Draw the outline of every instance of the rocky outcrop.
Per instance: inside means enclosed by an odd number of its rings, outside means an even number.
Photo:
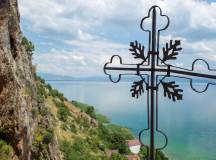
[[[42,107],[45,107],[44,104],[38,103],[37,98],[37,89],[36,84],[34,67],[32,66],[31,55],[26,48],[22,43],[23,36],[19,25],[19,13],[18,9],[17,0],[0,0],[0,139],[2,139],[8,143],[13,147],[15,154],[14,159],[20,159],[24,160],[33,159],[31,155],[31,150],[33,135],[37,127],[39,122],[38,117],[33,116],[33,110],[38,110]],[[57,151],[53,151],[58,149],[55,139],[49,145],[49,149],[47,152],[47,159],[60,159]],[[48,117],[43,117],[47,119],[46,125],[50,125]]]

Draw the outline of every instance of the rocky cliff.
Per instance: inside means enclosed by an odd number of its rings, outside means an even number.
[[[126,128],[116,125],[110,124],[106,117],[95,112],[94,107],[75,101],[70,101],[65,98],[63,94],[54,89],[42,79],[36,75],[35,67],[32,64],[32,56],[34,48],[33,44],[22,35],[19,24],[19,14],[17,0],[0,0],[0,160],[88,160],[113,160],[117,159],[126,160],[126,156],[131,152],[126,144],[126,140],[134,138],[130,131]],[[142,157],[148,152],[143,149],[140,155]],[[108,154],[113,150],[120,152],[112,155]]]
[[[52,125],[49,120],[49,116],[40,117],[36,117],[33,115],[34,111],[39,111],[46,107],[43,102],[38,101],[38,98],[35,74],[34,68],[31,61],[32,55],[31,51],[23,40],[23,36],[19,24],[19,12],[17,2],[17,0],[0,0],[0,139],[3,140],[12,146],[13,150],[13,154],[11,155],[11,159],[21,159],[25,160],[30,159],[34,159],[33,156],[37,156],[37,154],[40,154],[47,159],[60,159],[57,147],[57,143],[54,138],[48,145],[50,146],[41,151],[37,151],[32,149],[32,141],[34,133],[41,124],[48,127]]]

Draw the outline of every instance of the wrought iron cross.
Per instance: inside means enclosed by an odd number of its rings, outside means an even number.
[[[216,79],[216,70],[211,69],[209,65],[205,60],[201,59],[196,59],[192,64],[192,69],[187,69],[175,66],[169,64],[170,60],[175,60],[177,56],[182,49],[180,46],[181,44],[180,40],[170,40],[162,49],[162,53],[160,53],[159,45],[160,33],[164,30],[168,28],[169,24],[169,17],[162,14],[162,9],[158,6],[152,6],[149,11],[147,16],[142,19],[140,26],[143,31],[148,32],[148,38],[149,42],[147,55],[145,52],[145,48],[142,44],[137,41],[130,43],[130,48],[129,50],[135,59],[139,59],[141,62],[137,64],[123,64],[120,56],[116,55],[112,56],[110,62],[106,63],[104,67],[104,72],[108,75],[110,80],[115,83],[119,82],[123,74],[124,75],[136,75],[140,77],[140,81],[135,81],[132,86],[131,90],[132,96],[138,98],[144,91],[145,88],[147,92],[147,118],[148,116],[147,128],[142,130],[139,135],[140,140],[141,144],[147,147],[148,154],[146,158],[148,160],[154,160],[157,158],[157,154],[158,150],[164,149],[167,145],[168,139],[166,135],[158,128],[158,90],[160,83],[164,90],[164,96],[174,101],[178,100],[182,100],[183,95],[182,94],[183,90],[179,88],[179,85],[175,85],[175,81],[168,82],[164,80],[167,77],[177,77],[186,78],[190,80],[190,84],[192,89],[197,92],[201,93],[207,90],[210,84],[215,84],[214,80]],[[206,87],[202,90],[198,90],[194,87],[193,83],[193,79],[197,77],[202,78],[208,81]],[[157,148],[155,146],[155,132],[162,134],[165,138],[165,142],[164,146]],[[150,133],[150,143],[148,147],[143,143],[141,138],[142,134],[149,131]],[[200,61],[205,65],[208,72],[200,72],[196,70],[196,66]],[[157,16],[158,10],[160,18],[166,19],[166,22],[162,28],[159,28],[157,24]],[[145,29],[145,23],[150,20],[151,22],[151,29]]]

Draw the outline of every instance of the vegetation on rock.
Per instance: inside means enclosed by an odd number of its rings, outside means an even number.
[[[30,41],[24,36],[23,35],[22,41],[22,45],[24,45],[26,49],[27,53],[29,53],[31,56],[33,53],[34,50],[35,52],[35,47],[33,43]]]
[[[56,135],[60,145],[60,149],[63,155],[64,160],[100,160],[126,160],[126,155],[130,154],[126,141],[130,139],[134,139],[134,137],[130,130],[124,127],[110,123],[108,119],[103,115],[99,114],[95,111],[94,107],[80,102],[74,101],[68,101],[64,96],[64,95],[57,90],[52,88],[49,84],[46,84],[44,80],[38,77],[38,94],[43,97],[44,101],[47,106],[49,114],[51,114],[52,119],[53,123],[53,130],[52,134],[48,135],[47,142],[53,137],[53,134]],[[114,150],[112,149],[120,151],[118,154],[114,154],[109,158],[107,157],[106,152],[108,150]],[[157,160],[167,160],[163,153],[159,151]],[[140,157],[144,157],[147,153],[145,148],[141,148]],[[38,139],[43,142],[45,138],[40,134],[44,132],[39,130]],[[45,143],[43,143],[45,148],[47,143]],[[48,128],[42,128],[46,130]]]
[[[10,160],[14,153],[13,150],[13,148],[4,141],[0,139],[0,159],[3,160]]]

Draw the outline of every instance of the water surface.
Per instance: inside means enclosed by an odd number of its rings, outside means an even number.
[[[174,102],[163,96],[163,89],[159,88],[159,126],[167,135],[169,139],[168,145],[164,151],[168,156],[170,160],[216,160],[216,104],[215,86],[210,87],[206,93],[198,94],[192,90],[188,85],[181,83],[180,86],[184,91],[183,100],[178,102]],[[113,122],[127,127],[131,129],[135,135],[138,135],[139,131],[147,126],[146,111],[146,93],[138,99],[131,98],[130,90],[131,82],[121,82],[117,84],[113,84],[109,82],[48,82],[54,87],[60,90],[69,99],[83,102],[95,106],[97,111],[105,115]]]

